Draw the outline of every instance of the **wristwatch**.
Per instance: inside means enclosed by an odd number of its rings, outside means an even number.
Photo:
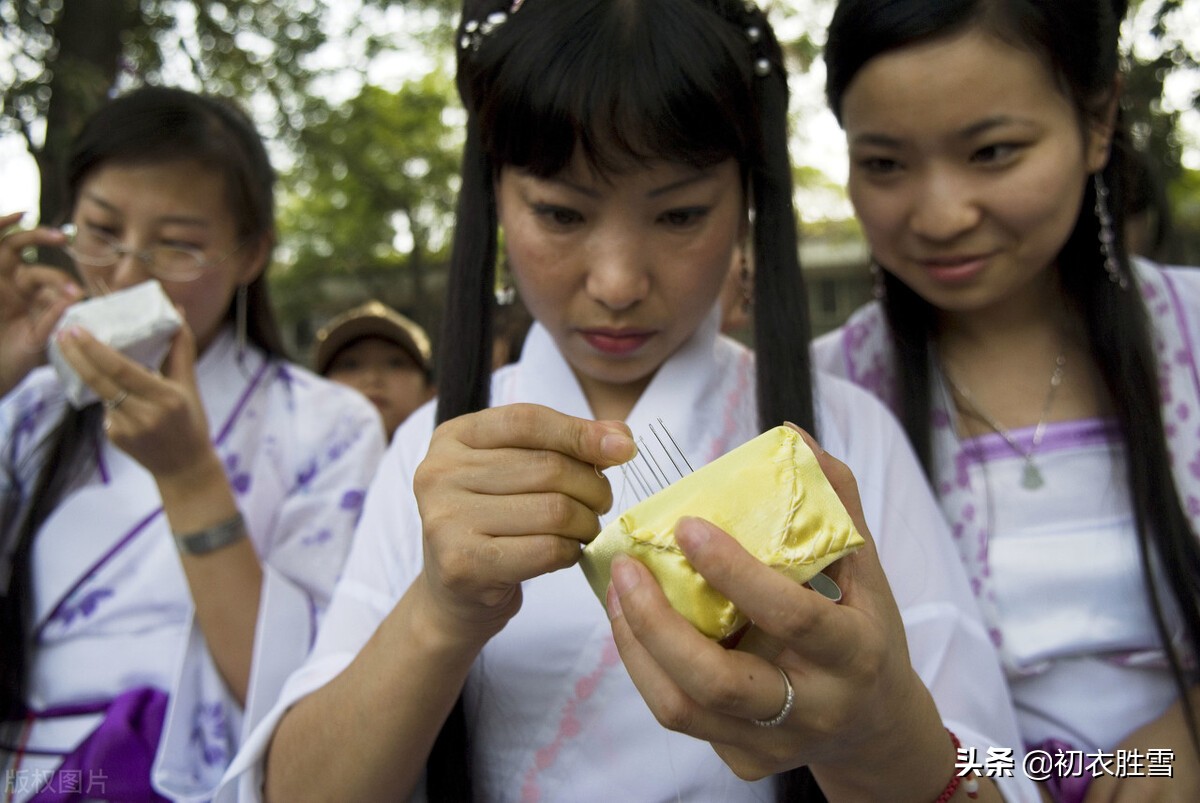
[[[192,555],[204,555],[230,545],[246,537],[246,531],[243,517],[240,511],[230,519],[199,531],[184,534],[173,533],[177,545],[181,553]]]

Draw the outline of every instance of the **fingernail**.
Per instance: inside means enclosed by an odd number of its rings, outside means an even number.
[[[65,342],[77,339],[79,334],[79,330],[77,326],[72,325],[63,328],[57,333],[56,338],[59,342]]]
[[[611,433],[603,436],[600,443],[601,454],[607,460],[614,463],[623,463],[633,458],[636,453],[636,447],[631,437],[621,434]]]
[[[608,615],[610,620],[614,620],[622,616],[622,612],[619,595],[611,582],[606,589],[606,603]]]
[[[703,548],[710,538],[710,534],[707,523],[702,520],[691,517],[684,517],[677,522],[675,533],[677,542],[688,552],[694,552]]]
[[[67,283],[64,288],[65,294],[70,297],[75,298],[82,296],[83,292],[81,288],[74,283]]]
[[[625,555],[619,554],[613,560],[611,567],[611,583],[618,594],[626,594],[633,590],[640,582],[640,575],[632,564],[632,559]]]

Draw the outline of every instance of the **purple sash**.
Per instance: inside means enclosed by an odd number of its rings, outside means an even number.
[[[98,727],[70,752],[30,803],[70,803],[87,799],[115,800],[124,803],[169,803],[168,799],[155,792],[151,785],[151,771],[162,732],[168,699],[163,691],[150,687],[139,687],[124,692],[110,702],[57,707],[38,713],[37,718],[67,717],[106,711],[104,718]]]
[[[1057,760],[1055,765],[1059,773],[1046,779],[1043,783],[1056,803],[1082,803],[1094,776],[1084,768],[1072,763],[1072,753],[1079,754],[1070,744],[1064,741],[1051,738],[1038,744],[1029,746],[1029,750],[1044,751]]]

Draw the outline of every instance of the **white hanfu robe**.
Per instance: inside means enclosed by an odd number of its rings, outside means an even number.
[[[706,742],[666,730],[656,722],[619,659],[606,613],[577,566],[524,582],[522,610],[482,649],[465,687],[465,711],[472,744],[476,795],[486,801],[773,801],[773,780],[750,783],[737,779]],[[978,749],[1016,744],[1015,724],[998,664],[935,503],[895,421],[875,400],[842,380],[822,378],[818,392],[821,443],[850,464],[860,484],[865,511],[904,618],[914,666],[931,689],[948,727]],[[230,769],[245,802],[260,797],[263,755],[273,729],[288,706],[329,681],[348,665],[422,568],[422,531],[412,490],[412,474],[426,453],[434,423],[433,405],[423,408],[399,430],[372,486],[348,564],[310,659],[288,682],[277,707],[250,738]],[[744,347],[718,334],[716,314],[659,370],[626,420],[635,434],[647,434],[649,424],[660,418],[695,466],[705,463],[758,434],[753,357]],[[535,323],[518,363],[494,374],[491,403],[532,402],[580,417],[593,417],[578,382],[547,332]],[[616,503],[606,522],[636,500],[618,468],[607,471]],[[1017,777],[1009,787],[1011,800],[1034,800],[1034,792]]]
[[[80,784],[86,796],[124,798],[117,766],[90,766],[85,774],[51,779],[62,758],[102,724],[154,745],[152,781],[157,793],[180,802],[208,800],[248,729],[272,706],[283,680],[306,656],[344,560],[366,488],[384,449],[382,429],[376,410],[357,393],[248,347],[240,362],[232,333],[224,330],[201,357],[195,369],[212,436],[263,569],[264,577],[247,703],[244,711],[222,682],[194,619],[191,596],[152,476],[98,433],[95,467],[63,499],[36,536],[32,559],[35,635],[28,699],[34,719],[23,740],[21,765],[9,770],[8,782],[19,800],[37,791],[49,796],[67,791],[46,786]],[[1,461],[0,499],[17,500],[32,487],[43,458],[36,448],[59,421],[66,403],[53,372],[40,368],[0,402]],[[113,722],[117,708],[132,710],[130,722]],[[117,741],[105,753],[117,757],[126,746]]]
[[[1127,481],[1126,454],[1114,420],[1096,419],[1049,423],[1033,457],[1046,484],[1033,490],[1021,485],[1025,461],[998,433],[960,439],[956,410],[947,386],[938,373],[931,388],[934,473],[939,498],[1008,676],[1025,744],[1092,754],[1114,748],[1131,731],[1162,714],[1178,697],[1147,599]],[[1200,387],[1195,336],[1200,333],[1200,271],[1161,268],[1140,261],[1135,264],[1137,285],[1150,312],[1163,397],[1163,415],[1175,482],[1194,532],[1200,532]],[[814,361],[823,369],[846,377],[895,406],[897,367],[882,308],[875,302],[856,312],[844,327],[814,343]],[[1023,451],[1032,449],[1034,426],[1010,432]],[[1169,604],[1166,614],[1175,629],[1180,624]],[[1063,791],[1063,799],[1075,799],[1076,791]]]

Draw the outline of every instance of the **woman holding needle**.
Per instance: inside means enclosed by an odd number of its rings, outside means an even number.
[[[937,508],[895,423],[878,402],[844,382],[810,376],[787,147],[787,88],[780,47],[763,12],[751,4],[721,0],[471,0],[458,31],[458,86],[469,117],[443,345],[446,362],[437,403],[415,413],[397,432],[367,500],[355,547],[313,654],[233,766],[243,799],[466,800],[797,800],[799,782],[836,800],[920,801],[1033,797],[1021,777],[962,779],[955,768],[955,737],[982,755],[1017,738],[998,670]],[[615,468],[635,456],[630,431],[642,433],[660,416],[693,464],[706,463],[769,427],[790,419],[816,433],[828,451],[818,458],[862,530],[876,541],[831,569],[845,594],[839,605],[777,574],[704,521],[685,521],[677,532],[688,561],[757,623],[734,650],[709,641],[672,610],[646,568],[632,560],[616,561],[605,613],[575,563],[602,523],[634,497]],[[516,288],[536,320],[518,363],[490,375],[489,300],[494,288],[499,226]],[[735,250],[753,243],[758,356],[719,334],[721,293]]]

